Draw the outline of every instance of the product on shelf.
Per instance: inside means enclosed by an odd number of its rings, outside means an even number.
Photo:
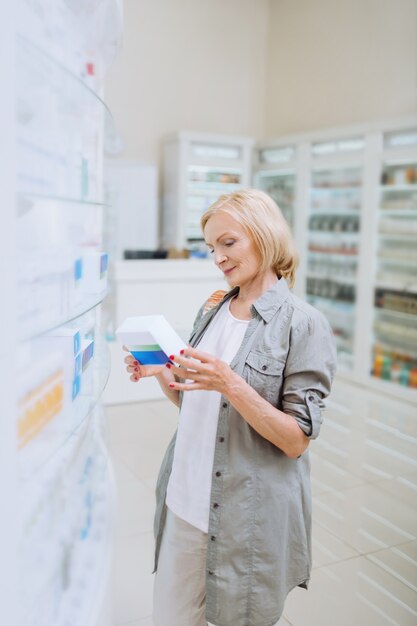
[[[104,292],[107,288],[108,266],[108,254],[103,252],[91,251],[82,253],[82,261],[83,267],[81,284],[83,293],[92,294],[99,294]]]
[[[417,388],[417,358],[413,359],[399,351],[389,351],[379,345],[375,345],[373,352],[373,360],[372,375],[378,378],[408,387]]]
[[[417,183],[417,167],[415,163],[411,163],[409,164],[402,164],[386,166],[382,172],[381,177],[381,185],[394,186],[412,185]]]
[[[417,294],[399,292],[394,290],[379,288],[375,289],[375,296],[374,301],[375,307],[388,310],[417,316]]]
[[[314,278],[307,278],[307,293],[309,294],[318,296],[323,298],[327,298],[344,302],[355,302],[355,289],[354,285],[346,284],[339,282],[335,282],[330,280]]]

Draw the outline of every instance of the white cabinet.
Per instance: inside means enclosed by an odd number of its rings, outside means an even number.
[[[305,298],[326,315],[334,331],[338,354],[338,375],[417,403],[417,290],[415,278],[417,267],[417,118],[320,131],[261,141],[255,147],[253,185],[266,191],[277,201],[293,230],[300,256],[295,292]]]
[[[412,128],[399,129],[384,133],[382,139],[382,159],[378,192],[377,233],[374,296],[372,357],[373,361],[372,370],[373,377],[408,390],[417,388],[417,186],[417,124]]]
[[[110,372],[109,351],[100,331],[101,303],[106,295],[108,256],[103,250],[102,143],[104,122],[111,117],[99,94],[105,69],[120,35],[121,18],[117,2],[107,0],[73,11],[69,2],[33,3],[19,0],[14,13],[7,58],[16,60],[13,74],[3,83],[8,107],[0,123],[6,142],[10,179],[0,196],[5,222],[1,237],[2,251],[6,250],[8,271],[7,316],[3,323],[1,364],[7,380],[7,420],[1,422],[1,439],[8,441],[8,455],[0,454],[4,510],[0,538],[0,553],[7,555],[0,562],[0,581],[10,579],[8,605],[2,601],[1,621],[11,626],[63,626],[68,624],[103,625],[101,614],[109,584],[113,505],[112,471],[104,443],[101,397]],[[93,22],[95,28],[93,37],[89,31]]]
[[[363,203],[363,175],[364,141],[363,135],[331,141],[318,141],[311,144],[310,186],[309,191],[308,216],[306,292],[306,300],[324,312],[331,323],[336,341],[339,369],[352,372],[354,365],[354,354],[357,307],[356,285],[359,277],[361,218]]]
[[[277,145],[276,143],[270,147],[267,142],[264,142],[255,149],[254,164],[254,186],[264,191],[270,195],[278,205],[289,225],[293,228],[297,202],[297,147],[294,145]]]
[[[222,194],[250,186],[251,174],[251,162],[253,139],[223,135],[181,132],[163,139],[163,195],[162,218],[162,245],[166,247],[187,248],[196,254],[204,250],[202,234],[200,228],[200,219],[203,212]]]

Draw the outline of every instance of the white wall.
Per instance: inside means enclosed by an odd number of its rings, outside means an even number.
[[[117,126],[126,142],[122,158],[150,162],[159,162],[160,136],[179,129],[245,135],[259,138],[413,114],[417,111],[417,0],[124,0],[125,23],[124,46],[108,76],[105,92]]]
[[[413,114],[417,112],[417,0],[271,0],[268,38],[265,137],[320,128],[339,126]]]
[[[106,98],[126,145],[123,158],[154,162],[158,161],[160,138],[163,134],[181,129],[186,130],[258,136],[263,134],[265,103],[265,62],[267,46],[267,24],[270,0],[124,0],[124,40],[123,49],[109,73],[105,89]]]

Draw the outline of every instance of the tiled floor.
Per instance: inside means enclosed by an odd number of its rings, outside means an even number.
[[[297,588],[288,597],[281,626],[415,626],[417,618],[417,410],[410,405],[372,394],[338,381],[335,386],[319,439],[311,443],[313,497],[314,501],[313,552],[314,567],[309,592]],[[114,406],[107,409],[109,442],[118,488],[118,513],[113,574],[114,626],[151,626],[152,596],[154,484],[163,452],[175,429],[178,410],[166,400],[132,405]]]

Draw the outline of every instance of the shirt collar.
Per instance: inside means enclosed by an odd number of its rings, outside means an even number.
[[[289,288],[285,278],[280,278],[273,286],[259,297],[252,305],[253,309],[268,323],[286,300],[289,294]]]
[[[253,304],[251,308],[252,314],[257,313],[261,316],[266,323],[268,323],[286,300],[289,294],[289,288],[285,278],[280,278],[275,284],[258,298]],[[224,302],[234,296],[239,292],[239,288],[235,287],[224,296],[219,306]]]

